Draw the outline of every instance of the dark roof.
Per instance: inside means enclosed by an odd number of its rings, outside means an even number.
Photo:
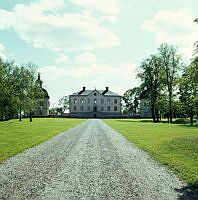
[[[42,89],[42,90],[44,94],[45,99],[46,98],[50,98],[48,93],[47,90],[46,91],[43,87]]]
[[[118,94],[113,92],[108,90],[109,91],[103,90],[83,90],[85,91],[76,92],[72,94],[72,95],[76,96],[74,95],[79,96],[86,96],[90,94],[95,91],[96,92],[97,92],[102,95],[107,96],[121,96]]]

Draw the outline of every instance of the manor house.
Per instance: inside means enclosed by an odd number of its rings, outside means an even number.
[[[50,98],[48,93],[47,90],[46,90],[42,87],[42,83],[43,83],[40,78],[40,74],[39,72],[37,82],[39,85],[43,93],[43,97],[39,99],[38,100],[36,106],[35,104],[35,109],[33,113],[33,116],[48,116],[49,114],[49,110],[50,102],[49,100]]]
[[[74,93],[69,96],[70,107],[69,105],[70,113],[71,115],[79,117],[104,117],[117,116],[121,115],[121,96],[111,91],[110,91],[108,87],[107,86],[105,90],[87,90],[85,86],[81,91]]]

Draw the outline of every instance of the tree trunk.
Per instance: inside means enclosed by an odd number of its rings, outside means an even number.
[[[152,117],[154,124],[156,122],[155,115],[155,109],[153,103],[152,103],[151,107]]]
[[[169,123],[172,123],[172,95],[170,93],[169,98],[169,120],[170,118]]]
[[[22,121],[22,116],[21,105],[20,107],[19,110],[20,108],[19,112],[20,116],[19,117],[19,121]]]
[[[191,108],[190,113],[190,124],[193,125],[193,112]]]
[[[160,117],[158,109],[156,112],[157,122],[161,121],[160,120]]]
[[[30,122],[32,122],[32,112],[30,110]]]

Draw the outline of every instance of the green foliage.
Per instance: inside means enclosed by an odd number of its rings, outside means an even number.
[[[16,120],[12,120],[4,122],[0,122],[0,162],[4,161],[6,159],[15,155],[20,152],[24,151],[26,149],[34,146],[46,140],[59,133],[67,130],[70,128],[74,127],[84,121],[83,119],[57,119],[51,118],[53,119],[42,118],[38,119],[36,118],[33,123],[28,123],[28,119],[24,119],[22,122],[20,122]]]
[[[63,96],[59,101],[59,107],[60,105],[59,111],[62,115],[69,107],[69,97],[67,96]]]
[[[36,83],[36,67],[35,65],[30,63],[26,65],[21,67],[17,66],[12,62],[3,62],[0,58],[0,120],[7,120],[18,116],[18,112],[20,115],[20,119],[21,121],[22,112],[29,111],[28,112],[33,110],[38,99],[39,98],[43,95],[43,93],[40,86]]]
[[[119,132],[124,136],[131,142],[147,152],[155,159],[161,163],[168,166],[171,169],[180,177],[186,181],[191,186],[192,186],[198,190],[198,124],[193,126],[182,124],[155,123],[151,123],[151,120],[128,120],[104,120],[106,123]]]
[[[152,113],[152,117],[154,122],[159,122],[162,117],[167,117],[169,122],[173,123],[173,117],[191,117],[191,123],[193,117],[185,107],[182,102],[191,102],[193,109],[193,113],[197,112],[197,100],[190,97],[193,95],[189,95],[189,87],[192,88],[193,87],[198,89],[197,83],[198,79],[198,57],[194,58],[191,65],[191,71],[184,64],[181,57],[178,53],[176,47],[166,44],[161,44],[156,55],[152,55],[148,58],[143,60],[139,67],[139,72],[138,76],[142,80],[141,87],[147,94],[147,100],[150,107]],[[190,76],[184,79],[184,75],[180,80],[180,76],[182,72],[182,68],[185,72],[185,76]],[[183,96],[179,100],[178,91],[179,86],[180,88],[180,97]],[[190,112],[192,113],[192,108]],[[193,96],[197,96],[197,94]]]
[[[160,57],[156,55],[152,55],[148,58],[143,60],[139,68],[140,68],[140,72],[138,75],[139,79],[140,77],[142,82],[143,82],[143,86],[147,92],[148,101],[150,105],[152,114],[153,121],[156,122],[156,118],[157,116],[157,121],[159,121],[159,113],[160,105],[159,107],[160,99],[162,96],[160,92],[162,90],[163,78],[163,73],[161,61]]]
[[[179,118],[181,119],[176,119],[174,122],[174,123],[179,124],[187,124],[191,121],[189,119],[185,118]],[[196,122],[195,119],[194,122]]]
[[[124,108],[125,106],[124,112],[125,112],[130,115],[137,114],[139,111],[139,98],[141,90],[139,87],[135,87],[132,89],[130,89],[125,92],[122,98],[122,99],[124,102]]]
[[[187,114],[190,118],[191,124],[193,124],[193,116],[197,114],[198,108],[198,57],[195,57],[192,61],[191,65],[185,68],[181,78],[180,77],[179,84],[179,90],[180,100],[182,104],[183,109],[185,110]]]

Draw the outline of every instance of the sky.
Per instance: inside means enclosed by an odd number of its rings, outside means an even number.
[[[84,85],[88,89],[97,89],[101,90],[108,86],[110,90],[119,94],[123,95],[126,90],[137,86],[141,83],[137,78],[137,70],[142,60],[157,52],[159,45],[165,42],[178,47],[178,51],[183,57],[184,61],[188,63],[192,57],[194,42],[198,40],[198,25],[194,21],[198,16],[198,1],[196,0],[130,0],[0,0],[0,57],[4,60],[13,60],[18,66],[32,61],[36,64],[40,73],[44,88],[48,91],[50,97],[51,107],[57,105],[59,99],[65,96],[81,90]]]

